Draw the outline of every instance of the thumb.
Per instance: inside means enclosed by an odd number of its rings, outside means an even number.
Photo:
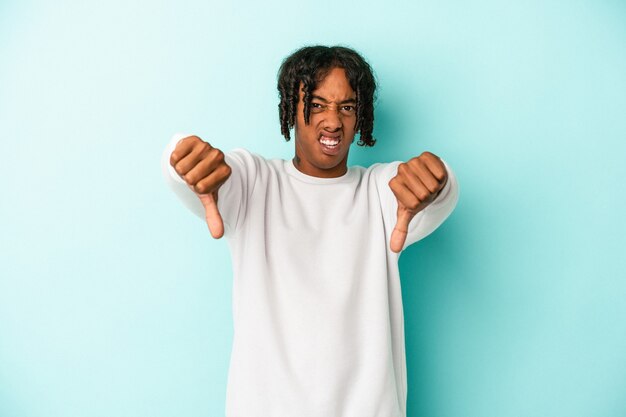
[[[398,253],[403,249],[406,239],[408,231],[408,227],[410,222],[415,215],[415,214],[410,211],[399,203],[397,213],[397,221],[393,231],[391,235],[390,244],[391,250],[396,253]]]
[[[223,221],[218,209],[217,204],[217,198],[216,193],[211,193],[207,194],[197,194],[205,210],[205,218],[212,237],[217,239],[222,237],[224,233],[224,228]]]

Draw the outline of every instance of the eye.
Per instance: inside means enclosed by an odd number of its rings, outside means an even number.
[[[356,110],[355,106],[349,105],[345,105],[341,107],[341,112],[346,115],[350,115],[350,116],[355,114]]]
[[[316,102],[311,102],[311,112],[314,113],[321,113],[325,110],[325,106],[323,104]]]

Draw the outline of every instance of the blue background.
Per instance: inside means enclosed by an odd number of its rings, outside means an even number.
[[[182,206],[163,184],[160,165],[161,152],[174,132],[194,132],[224,150],[242,146],[271,158],[293,156],[293,143],[281,139],[277,111],[276,73],[283,57],[304,44],[344,44],[359,50],[374,67],[380,86],[375,132],[379,143],[372,149],[352,148],[350,164],[368,165],[377,161],[407,160],[427,149],[443,157],[454,168],[462,188],[456,212],[433,235],[407,249],[400,258],[406,326],[410,417],[626,416],[626,229],[624,220],[626,135],[626,2],[617,0],[547,1],[286,2],[116,1],[44,2],[0,1],[0,377],[0,417],[182,416],[221,416],[223,411],[231,338],[231,267],[226,242],[212,240],[205,225]]]

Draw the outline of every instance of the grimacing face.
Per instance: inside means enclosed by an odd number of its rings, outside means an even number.
[[[349,148],[354,140],[356,121],[356,94],[350,85],[343,68],[332,68],[324,79],[318,83],[317,88],[312,92],[311,111],[309,125],[305,124],[303,111],[304,107],[302,84],[299,93],[299,100],[297,105],[295,127],[295,154],[294,163],[297,169],[308,175],[317,177],[330,178],[342,176],[347,172],[347,163]]]

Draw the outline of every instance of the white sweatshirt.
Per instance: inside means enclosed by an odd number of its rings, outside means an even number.
[[[405,417],[407,388],[403,309],[397,254],[390,250],[389,241],[396,222],[397,201],[388,184],[396,174],[399,161],[367,167],[353,166],[340,178],[321,178],[309,176],[296,169],[292,161],[267,159],[242,149],[224,153],[226,162],[233,172],[218,192],[218,207],[224,221],[225,233],[232,254],[233,282],[232,298],[234,333],[227,387],[226,417]],[[448,217],[457,203],[459,190],[454,174],[444,160],[449,179],[438,198],[412,219],[405,247],[431,233]],[[179,140],[190,135],[176,134],[163,152],[162,167],[167,183],[189,209],[204,221],[204,210],[198,198],[169,164],[170,155]]]

